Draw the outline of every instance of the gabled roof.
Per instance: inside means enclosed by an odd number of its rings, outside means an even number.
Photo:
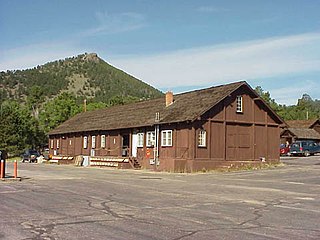
[[[155,125],[155,116],[158,111],[160,114],[160,120],[157,124],[173,123],[190,121],[194,121],[208,111],[217,104],[242,86],[247,86],[257,97],[257,95],[246,82],[242,81],[224,85],[218,86],[200,90],[193,91],[181,94],[174,95],[174,103],[166,107],[164,97],[156,99],[129,104],[111,107],[104,109],[81,113],[68,120],[49,133],[50,135],[57,134],[61,134],[75,132],[80,132],[106,130],[143,127]],[[276,114],[280,122],[283,122]]]
[[[307,128],[288,128],[287,130],[292,133],[292,135],[296,137],[298,139],[305,139],[316,140],[320,140],[320,132],[319,134],[316,130]]]
[[[313,125],[319,121],[319,119],[313,119],[311,120],[290,120],[286,121],[286,122],[288,126],[288,127],[293,128],[312,128]]]

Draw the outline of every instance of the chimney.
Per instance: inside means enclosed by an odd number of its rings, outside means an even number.
[[[173,92],[172,91],[168,91],[166,94],[165,99],[166,97],[166,107],[167,107],[172,104],[174,100],[173,97]]]

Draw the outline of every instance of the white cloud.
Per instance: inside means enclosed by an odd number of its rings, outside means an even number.
[[[277,87],[273,89],[270,89],[271,97],[275,99],[277,103],[282,104],[290,105],[294,105],[297,104],[297,100],[302,97],[302,94],[306,93],[310,94],[311,97],[316,98],[319,96],[314,96],[312,95],[318,93],[319,83],[316,82],[312,80],[306,80],[302,82],[292,82],[291,84],[281,88]]]
[[[318,46],[320,45],[320,33],[309,33],[305,34],[284,37],[263,39],[254,41],[240,42],[176,51],[168,53],[150,56],[135,56],[111,59],[112,64],[149,83],[159,88],[170,88],[182,86],[211,86],[220,83],[242,79],[253,79],[264,78],[311,71],[320,71],[320,54]]]
[[[112,34],[126,32],[136,30],[141,28],[145,26],[146,25],[145,21],[145,17],[141,14],[132,12],[128,12],[113,14],[111,14],[107,12],[97,12],[96,15],[96,19],[98,24],[97,26],[85,31],[83,34],[85,36],[91,36],[107,34]]]
[[[45,43],[41,43],[20,47],[12,49],[4,50],[0,52],[0,71],[23,69],[30,68],[52,61],[65,58],[71,56],[77,55],[83,52],[72,45],[74,44],[67,42],[47,42]]]

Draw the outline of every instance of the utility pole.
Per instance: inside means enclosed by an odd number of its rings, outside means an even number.
[[[83,107],[83,111],[86,112],[87,110],[87,101],[88,100],[84,99]]]

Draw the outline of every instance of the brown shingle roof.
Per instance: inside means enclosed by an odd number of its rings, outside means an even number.
[[[151,126],[155,124],[155,116],[156,112],[160,112],[160,120],[159,124],[179,122],[192,121],[196,119],[217,104],[222,100],[240,87],[244,85],[248,86],[246,82],[239,82],[189,92],[180,94],[174,96],[174,103],[167,107],[165,105],[165,98],[161,98],[124,105],[118,106],[87,112],[81,113],[68,120],[49,133],[50,135],[55,134],[60,134],[74,132],[79,132],[116,129],[133,128],[147,126]]]
[[[287,125],[292,128],[309,128],[317,121],[318,121],[317,119],[313,119],[311,120],[290,120],[286,121]]]
[[[316,130],[307,128],[288,128],[288,129],[296,138],[301,139],[319,140],[320,140],[320,135]]]

